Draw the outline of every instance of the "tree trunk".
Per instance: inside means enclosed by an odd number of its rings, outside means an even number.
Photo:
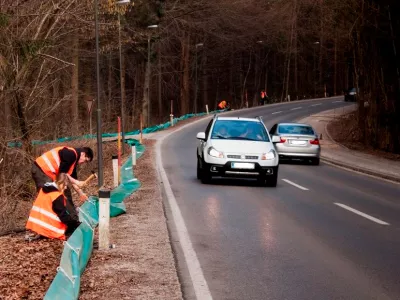
[[[87,116],[88,117],[84,119],[87,121],[86,123],[90,131],[89,125],[90,127],[90,118],[94,119],[93,118],[93,113],[94,109],[93,109],[96,105],[96,103],[92,103],[92,110],[90,114],[89,113],[87,107],[87,101],[93,101],[94,99],[92,93],[92,79],[90,75],[90,69],[88,68],[83,72],[85,73],[84,80],[84,96],[85,108],[86,108],[85,112],[85,116]],[[94,126],[93,122],[91,126]],[[92,128],[92,132],[93,130],[95,128]]]
[[[323,55],[324,35],[324,13],[323,0],[320,0],[320,31],[321,29],[320,38],[320,42],[319,61],[319,88],[321,92],[321,88],[324,82],[323,77]]]
[[[234,101],[234,85],[233,81],[234,75],[235,70],[234,55],[233,51],[230,51],[229,62],[229,79],[228,84],[229,100],[233,105]],[[236,103],[235,104],[236,106]]]
[[[259,94],[261,78],[260,58],[261,54],[260,52],[259,55],[255,55],[254,76],[254,93],[253,100],[256,104],[257,103],[257,99]],[[261,50],[260,51],[261,53]]]
[[[204,67],[207,63],[207,55],[205,51],[203,53],[202,60],[202,64],[203,68],[202,69],[203,93],[202,106],[205,111],[205,107],[204,107],[206,104],[210,106],[210,105],[208,102],[208,76],[206,68]],[[211,107],[208,108],[211,109]]]
[[[108,73],[107,88],[108,94],[106,106],[105,106],[107,111],[106,118],[107,122],[111,120],[111,114],[112,108],[111,110],[112,104],[112,87],[113,83],[112,68],[112,54],[110,51],[108,58]]]
[[[158,48],[158,72],[158,118],[160,122],[160,124],[163,120],[163,116],[162,89],[162,73],[161,54],[161,43],[159,43]]]
[[[294,0],[293,19],[291,30],[290,40],[290,44],[288,53],[287,70],[286,82],[285,95],[285,100],[288,101],[289,90],[290,74],[290,67],[292,48],[294,36],[295,20],[296,10],[296,6],[297,2],[298,1]]]
[[[19,90],[14,91],[14,96],[16,104],[16,110],[18,118],[18,124],[22,135],[21,138],[23,142],[23,149],[29,153],[32,153],[32,148],[30,134],[26,118],[26,116],[23,103],[22,104],[23,98],[21,94],[20,94]]]
[[[121,74],[120,78],[121,82],[121,114],[122,122],[121,127],[122,125],[122,129],[125,133],[126,115],[125,111],[126,105],[126,74],[125,55],[123,51],[122,50],[121,56],[121,60],[120,64],[121,70],[120,72]]]
[[[134,87],[132,93],[132,97],[133,97],[132,101],[131,116],[131,129],[134,129],[135,127],[136,114],[137,100],[137,95],[138,83],[140,76],[140,70],[142,69],[142,65],[140,64],[138,65],[136,65],[134,79]]]
[[[335,97],[337,94],[337,41],[337,32],[335,32],[334,49],[334,84],[333,91]]]
[[[220,98],[220,94],[219,90],[220,82],[219,74],[217,73],[216,91],[215,98],[214,109],[217,109],[217,106],[219,102]]]
[[[295,0],[295,6],[294,25],[294,81],[295,95],[296,99],[299,99],[298,94],[299,94],[298,89],[298,43],[297,21],[297,13],[298,15],[297,6],[297,0]]]
[[[150,76],[150,56],[149,52],[150,42],[150,38],[148,38],[148,57],[146,65],[145,78],[143,92],[142,113],[143,118],[143,122],[145,125],[145,127],[151,126],[150,125],[149,119],[150,117],[148,112],[150,104],[149,101],[149,96]]]
[[[79,38],[76,34],[72,38],[72,45],[73,43],[72,50],[73,48],[72,57],[72,63],[74,64],[72,72],[71,93],[72,97],[71,98],[71,113],[72,129],[74,133],[78,133],[79,123]]]
[[[187,114],[189,109],[189,105],[190,81],[190,76],[189,54],[190,56],[189,49],[190,35],[186,33],[186,36],[182,39],[181,44],[182,53],[181,62],[181,66],[182,74],[181,79],[180,106],[181,112],[180,110],[181,115]]]

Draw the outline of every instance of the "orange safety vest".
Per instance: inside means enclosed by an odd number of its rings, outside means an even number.
[[[64,148],[74,151],[76,156],[78,156],[76,151],[74,148],[66,147],[57,147],[46,152],[36,159],[37,164],[46,175],[54,181],[59,170],[60,162],[59,151]],[[72,176],[72,173],[76,164],[76,159],[75,161],[71,166],[67,173]]]
[[[262,99],[266,97],[266,92],[262,91],[261,93],[261,97]]]
[[[64,196],[64,204],[66,204],[65,196],[59,191],[53,191],[49,193],[44,193],[41,188],[36,199],[33,204],[26,226],[26,228],[46,237],[64,240],[66,239],[65,234],[67,227],[59,218],[52,208],[53,201],[57,199],[60,195]]]
[[[218,104],[218,107],[222,109],[225,108],[226,104],[226,101],[224,100],[222,101]]]

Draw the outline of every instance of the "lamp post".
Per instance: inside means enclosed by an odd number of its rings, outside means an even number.
[[[98,186],[100,189],[103,184],[103,164],[102,147],[101,114],[100,88],[100,77],[99,54],[99,36],[98,13],[98,0],[95,0],[95,29],[96,51],[96,69],[97,91],[97,103],[96,101],[97,107],[97,141],[98,163]]]
[[[120,83],[121,105],[121,122],[122,144],[122,154],[124,154],[125,132],[125,111],[125,99],[124,86],[125,82],[123,79],[124,74],[123,73],[122,49],[121,42],[121,17],[119,12],[118,14],[118,31],[119,51],[120,73]],[[130,4],[130,0],[121,0],[116,3],[119,6],[128,5]]]
[[[148,46],[147,65],[147,70],[146,74],[148,82],[147,93],[148,106],[147,107],[147,127],[151,126],[150,125],[150,116],[151,110],[150,91],[150,75],[151,71],[150,58],[150,40],[151,36],[149,33],[148,38]],[[158,25],[149,25],[147,28],[151,29],[156,28],[158,28]]]
[[[197,113],[197,106],[198,88],[198,66],[197,49],[199,47],[201,47],[205,44],[201,43],[199,43],[195,45],[195,90],[194,107],[194,113]]]

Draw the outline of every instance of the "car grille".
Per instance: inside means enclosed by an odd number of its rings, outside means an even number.
[[[236,159],[242,159],[241,156],[242,155],[227,155],[227,158]],[[258,156],[247,155],[246,154],[245,159],[250,159],[257,160],[258,158]]]
[[[246,159],[258,159],[258,156],[246,156]]]

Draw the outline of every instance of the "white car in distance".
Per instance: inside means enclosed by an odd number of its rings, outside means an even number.
[[[260,185],[276,187],[277,183],[279,164],[279,157],[273,143],[278,141],[279,137],[275,137],[271,138],[266,127],[261,118],[223,117],[219,117],[215,115],[208,125],[205,132],[200,132],[196,135],[199,142],[197,149],[197,178],[204,183],[209,183],[213,177],[221,177],[256,178]]]

